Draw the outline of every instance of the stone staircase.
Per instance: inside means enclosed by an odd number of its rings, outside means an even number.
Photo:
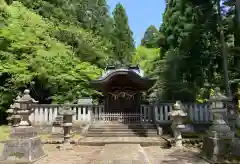
[[[97,122],[89,126],[89,128],[86,137],[157,137],[158,135],[157,129],[155,125],[153,124],[149,124],[133,123],[129,124],[113,123],[97,123]]]

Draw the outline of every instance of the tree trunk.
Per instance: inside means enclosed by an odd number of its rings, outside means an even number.
[[[232,95],[231,94],[229,82],[228,69],[228,61],[227,52],[227,48],[224,35],[222,22],[222,18],[220,4],[220,0],[217,0],[217,5],[218,17],[218,21],[220,36],[220,42],[222,51],[223,59],[224,75],[224,83],[227,97],[228,96]]]

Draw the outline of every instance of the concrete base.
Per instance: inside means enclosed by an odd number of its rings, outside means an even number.
[[[43,150],[41,141],[40,136],[38,136],[34,128],[32,127],[22,127],[20,128],[14,128],[12,133],[10,135],[10,139],[5,143],[4,148],[2,154],[2,160],[13,161],[20,161],[33,162],[45,156],[47,156],[46,155]]]

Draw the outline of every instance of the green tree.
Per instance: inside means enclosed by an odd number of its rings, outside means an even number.
[[[146,76],[153,76],[153,72],[151,72],[154,68],[154,63],[157,58],[159,58],[160,54],[160,49],[158,48],[147,48],[143,46],[139,46],[137,47],[132,59],[132,64],[135,65],[139,65],[141,69],[143,69]]]
[[[222,13],[224,30],[225,34],[225,39],[227,43],[229,56],[230,63],[229,67],[230,71],[230,78],[233,83],[235,83],[239,82],[240,78],[240,59],[239,55],[240,51],[240,13],[240,8],[238,2],[239,4],[239,1],[231,0],[224,0],[222,7],[223,9]],[[231,88],[236,91],[232,91],[235,92],[237,91],[237,88]]]
[[[0,36],[2,39],[0,45],[0,73],[1,71],[0,77],[1,81],[0,86],[1,94],[0,109],[6,109],[13,99],[17,92],[21,91],[25,88],[30,88],[33,96],[41,102],[50,102],[49,99],[56,102],[63,102],[67,100],[73,102],[82,96],[90,96],[96,93],[94,90],[89,87],[88,81],[97,78],[100,74],[102,70],[95,65],[88,62],[81,61],[72,50],[70,46],[66,45],[55,38],[52,35],[59,27],[52,23],[47,21],[37,14],[29,10],[20,3],[16,1],[13,4],[9,6],[5,4],[0,7],[5,10],[6,25],[1,29]],[[84,33],[83,37],[91,37]]]
[[[223,73],[222,68],[222,63],[219,44],[219,34],[217,28],[217,16],[214,4],[210,1],[196,1],[188,0],[184,1],[174,0],[169,0],[166,4],[166,8],[163,17],[163,22],[160,28],[160,32],[164,37],[160,37],[161,58],[157,61],[161,67],[155,67],[155,71],[159,78],[158,86],[156,86],[160,92],[165,93],[164,98],[167,99],[195,100],[199,91],[207,86],[218,83],[219,84],[222,80],[222,76],[218,76]],[[172,76],[169,75],[171,71]]]
[[[108,21],[107,8],[105,1],[101,0],[97,1],[91,1],[83,0],[79,1],[75,0],[62,0],[52,1],[36,0],[33,4],[32,0],[19,0],[27,7],[34,10],[37,13],[44,17],[47,21],[52,22],[57,25],[56,27],[51,35],[60,41],[72,47],[74,52],[78,58],[82,61],[89,62],[97,65],[102,68],[105,66],[104,61],[111,53],[111,49],[112,47],[110,41],[105,37],[99,36],[105,30],[105,26],[102,27],[103,24],[108,24],[103,21]],[[103,13],[101,17],[101,13]],[[99,35],[95,35],[98,33]]]
[[[158,47],[158,45],[159,35],[160,35],[158,30],[157,29],[154,25],[150,25],[146,30],[144,34],[144,36],[142,40],[141,41],[141,45],[146,47],[149,48],[154,48]]]
[[[113,59],[121,63],[122,64],[130,64],[131,62],[132,57],[133,53],[135,47],[134,46],[133,34],[129,26],[128,22],[128,18],[125,11],[124,6],[123,8],[122,4],[118,3],[115,8],[113,12],[114,23],[114,27],[112,35],[113,51]]]

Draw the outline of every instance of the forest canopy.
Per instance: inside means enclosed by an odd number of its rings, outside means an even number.
[[[163,21],[158,28],[150,24],[141,41],[141,45],[136,45],[133,37],[133,33],[129,25],[127,14],[123,5],[118,3],[111,14],[106,0],[59,0],[55,1],[43,0],[24,0],[8,1],[0,0],[0,9],[1,13],[0,22],[0,79],[0,107],[1,111],[6,110],[18,93],[29,87],[31,95],[42,103],[62,103],[67,102],[75,103],[79,97],[93,97],[100,94],[89,86],[89,81],[100,76],[107,65],[120,64],[128,64],[139,65],[145,71],[145,75],[157,79],[155,84],[146,95],[157,95],[155,99],[166,100],[196,101],[203,102],[208,99],[212,88],[219,86],[226,94],[226,86],[231,82],[237,82],[240,78],[240,60],[239,56],[240,36],[239,8],[235,7],[231,0],[225,0],[220,6],[220,1],[213,0],[197,2],[190,0],[183,1],[169,0],[163,14]],[[232,92],[238,87],[231,87]],[[226,84],[226,76],[230,79]]]

